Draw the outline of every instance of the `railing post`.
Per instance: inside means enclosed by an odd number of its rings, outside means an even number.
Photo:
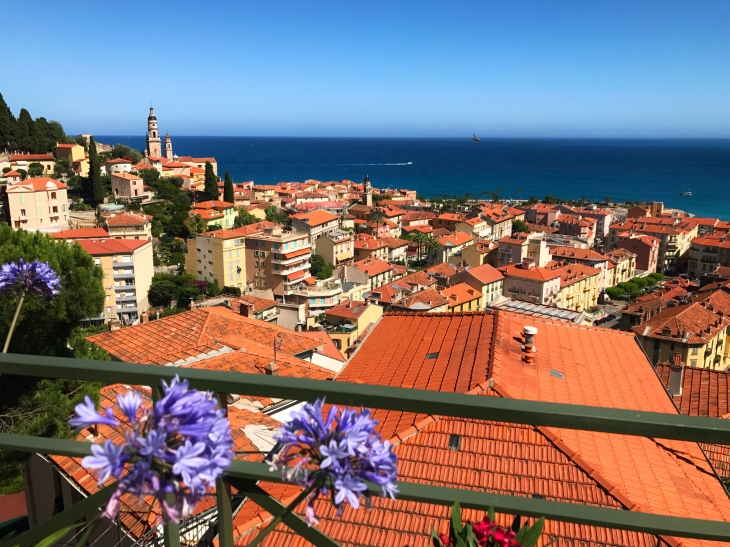
[[[219,547],[233,547],[234,543],[233,538],[232,511],[230,494],[228,486],[221,477],[216,480],[216,492],[218,520],[218,525]]]
[[[169,520],[163,524],[163,529],[164,547],[180,547],[180,525]],[[167,499],[168,504],[175,504],[175,498],[174,494],[168,494]]]

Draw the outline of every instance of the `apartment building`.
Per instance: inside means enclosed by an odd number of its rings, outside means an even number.
[[[105,293],[104,310],[99,317],[86,319],[90,322],[106,323],[113,319],[117,319],[123,324],[129,325],[137,323],[141,314],[149,308],[148,293],[154,273],[152,242],[145,240],[113,239],[80,239],[75,241],[90,255],[94,258],[95,263],[101,267],[104,273],[103,285]]]
[[[552,259],[546,242],[540,234],[533,234],[517,233],[511,236],[506,236],[499,240],[498,257],[498,262],[499,266],[510,264],[521,264],[524,260],[529,260],[539,267],[543,267]]]
[[[499,244],[488,240],[477,241],[474,245],[465,247],[461,252],[461,256],[454,256],[449,260],[453,264],[459,264],[474,267],[484,264],[488,264],[495,267],[499,265]]]
[[[714,273],[719,266],[730,266],[730,238],[725,237],[698,237],[692,240],[690,244],[688,267],[688,275],[693,279],[698,279],[703,275],[710,273]]]
[[[516,220],[525,220],[525,211],[509,206],[497,203],[481,203],[479,207],[480,216],[484,219],[491,230],[492,240],[499,241],[504,237],[512,235],[512,222]]]
[[[287,232],[279,225],[272,225],[245,237],[246,243],[246,279],[252,289],[257,290],[271,289],[275,297],[282,298],[301,285],[305,278],[310,276],[310,262],[312,251],[308,235],[303,233]]]
[[[402,227],[421,226],[430,226],[432,221],[436,216],[435,214],[427,211],[406,211],[401,218],[401,223]]]
[[[595,239],[597,227],[597,221],[593,218],[584,217],[580,215],[563,215],[560,220],[558,233],[567,236],[578,237],[587,241],[589,245],[593,245]]]
[[[691,241],[697,237],[698,225],[682,219],[675,219],[667,217],[652,219],[645,216],[640,219],[611,225],[609,230],[608,245],[609,250],[617,248],[620,240],[628,238],[632,233],[647,235],[656,238],[659,242],[659,247],[657,259],[657,272],[675,272],[680,270],[681,265],[688,257]]]
[[[443,213],[432,219],[431,224],[434,229],[440,228],[444,228],[453,233],[456,229],[456,225],[465,221],[466,217],[464,214],[452,213]]]
[[[246,236],[261,232],[268,227],[275,226],[274,223],[264,221],[236,229],[230,230],[220,230],[202,233],[188,239],[185,267],[187,272],[196,275],[197,280],[211,281],[215,280],[221,288],[225,286],[236,287],[243,291],[247,285]]]
[[[104,226],[110,238],[117,239],[151,240],[151,224],[149,215],[121,212],[123,213],[113,213],[104,219]]]
[[[483,309],[490,305],[493,301],[502,296],[503,292],[505,278],[503,274],[495,268],[487,264],[468,268],[453,275],[450,280],[453,284],[465,283],[477,290],[482,294],[480,308]]]
[[[30,178],[23,181],[18,181],[7,185],[6,190],[7,210],[11,227],[18,229],[20,228],[30,231],[53,232],[68,229],[69,205],[66,185],[51,178]]]
[[[83,146],[76,144],[57,143],[55,155],[58,160],[63,159],[66,161],[68,168],[72,170],[76,174],[83,177],[87,177],[89,170],[89,162],[88,155],[85,151]]]
[[[607,273],[606,286],[615,286],[623,282],[627,282],[635,276],[636,266],[636,255],[630,251],[625,249],[620,248],[606,253],[609,260],[609,269]]]
[[[378,321],[383,316],[383,308],[371,302],[355,300],[347,300],[327,311],[324,318],[330,327],[326,331],[344,358],[348,358],[354,348],[355,343],[358,339],[370,326]]]
[[[470,234],[458,231],[453,233],[442,236],[437,239],[441,246],[439,249],[431,249],[429,252],[429,257],[431,261],[436,263],[447,262],[454,256],[460,256],[465,248],[474,244],[474,240]]]
[[[358,235],[353,244],[355,260],[360,261],[368,258],[372,258],[387,261],[388,259],[388,243],[383,239],[377,239],[367,236],[363,238],[362,235]]]
[[[557,307],[580,312],[587,311],[597,305],[599,295],[601,291],[600,280],[602,276],[601,270],[577,263],[560,267],[552,270],[560,275],[560,292]]]
[[[43,175],[49,175],[53,174],[56,160],[53,154],[10,154],[10,168],[15,171],[23,170],[28,172],[30,165],[34,163],[39,163],[43,168]]]
[[[233,228],[237,212],[234,204],[219,200],[211,200],[193,204],[190,214],[198,214],[206,221],[208,226],[217,225],[225,229],[229,229]]]
[[[485,220],[479,217],[475,217],[456,224],[455,230],[459,232],[463,232],[471,235],[474,241],[491,238],[491,229]]]
[[[354,256],[354,240],[353,236],[350,232],[339,229],[334,229],[316,240],[316,253],[322,256],[327,264],[331,264],[335,267],[352,261]]]
[[[596,242],[603,242],[608,235],[610,226],[612,222],[612,212],[607,209],[602,209],[595,206],[584,208],[575,208],[564,206],[560,206],[561,213],[568,214],[578,215],[585,218],[591,218],[596,220],[595,232]]]
[[[125,172],[111,173],[111,187],[114,198],[128,202],[132,201],[147,202],[152,198],[152,193],[149,189],[145,189],[144,183],[142,177]]]
[[[316,240],[339,227],[340,219],[339,215],[320,209],[309,212],[290,215],[292,230],[298,233],[303,233],[308,236],[310,244],[316,245]]]
[[[382,285],[391,281],[393,277],[393,270],[392,266],[383,260],[373,258],[369,258],[352,263],[352,267],[367,276],[367,284],[368,290]]]
[[[391,263],[401,262],[406,263],[409,241],[394,237],[387,237],[382,240],[386,242],[388,248],[387,261]]]
[[[518,300],[533,303],[557,306],[560,301],[561,279],[561,272],[536,266],[530,260],[526,260],[520,264],[511,264],[497,268],[504,276],[503,295]]]
[[[635,255],[635,269],[643,270],[651,274],[657,271],[660,244],[660,240],[654,237],[648,235],[630,232],[621,232],[617,237],[616,248],[625,250]]]
[[[730,362],[727,347],[727,336],[730,320],[722,313],[718,314],[710,310],[703,303],[697,302],[692,304],[668,307],[644,322],[631,328],[636,335],[640,345],[655,364],[663,361],[678,362],[690,367],[725,370]]]
[[[550,204],[537,203],[525,210],[525,222],[548,227],[553,225],[561,216],[561,211],[558,206]]]
[[[477,311],[481,308],[482,300],[482,292],[472,287],[464,282],[453,284],[441,291],[441,294],[448,299],[447,307],[447,311],[452,313],[461,312]]]
[[[599,287],[601,291],[608,287],[613,286],[613,282],[614,274],[608,270],[615,270],[614,265],[609,257],[591,249],[586,249],[564,246],[558,246],[550,249],[553,260],[566,264],[581,264],[599,270],[600,274],[599,281]]]

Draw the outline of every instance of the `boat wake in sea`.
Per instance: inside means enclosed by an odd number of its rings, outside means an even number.
[[[344,164],[329,164],[327,165],[348,166],[401,166],[412,165],[413,162],[402,162],[400,163],[366,163]]]

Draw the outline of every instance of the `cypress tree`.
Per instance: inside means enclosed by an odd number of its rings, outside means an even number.
[[[206,200],[218,200],[220,196],[219,197],[218,183],[218,179],[214,172],[211,162],[206,162],[205,167],[205,175],[204,196]]]
[[[17,145],[19,150],[26,152],[31,152],[33,148],[33,136],[34,122],[31,116],[27,110],[23,108],[20,112],[17,122]]]
[[[233,184],[230,176],[228,172],[225,172],[224,179],[224,195],[223,199],[225,202],[234,203],[235,199],[234,194]]]
[[[92,194],[94,202],[98,204],[102,202],[105,195],[105,190],[101,179],[100,160],[98,156],[95,142],[92,136],[90,137],[89,144],[89,171],[87,188]]]

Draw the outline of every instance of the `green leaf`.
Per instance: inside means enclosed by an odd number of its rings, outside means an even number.
[[[69,532],[74,529],[82,525],[82,523],[76,523],[60,529],[56,531],[39,542],[35,547],[49,547],[57,542]]]
[[[443,547],[439,537],[433,525],[431,525],[431,529],[430,534],[432,540],[433,546],[434,547]]]
[[[452,507],[451,526],[453,533],[454,537],[459,537],[461,534],[463,529],[461,517],[460,504],[456,499]]]
[[[473,528],[470,522],[465,528],[466,534],[466,542],[469,547],[479,547],[479,543],[477,538],[473,531]]]
[[[542,517],[533,524],[529,529],[525,531],[520,542],[523,547],[535,547],[543,531],[546,518]]]

